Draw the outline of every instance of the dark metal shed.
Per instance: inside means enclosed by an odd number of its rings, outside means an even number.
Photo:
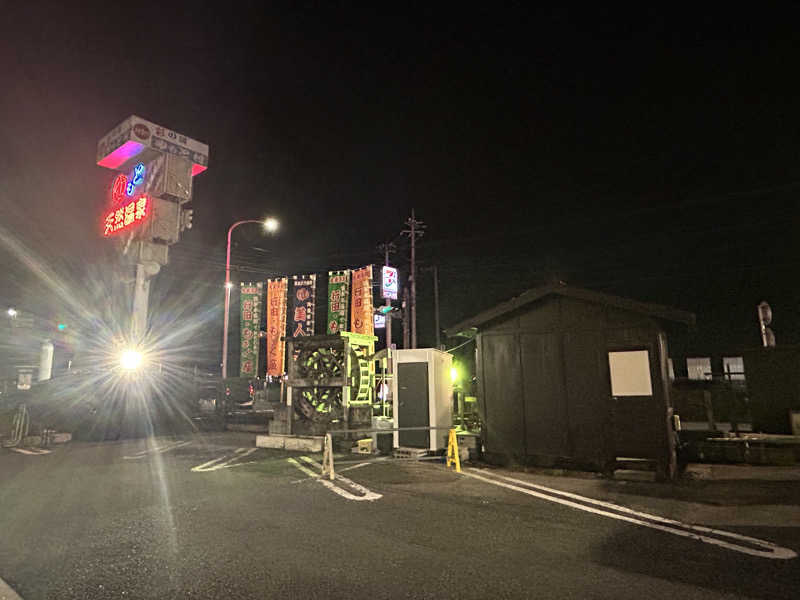
[[[773,434],[792,434],[791,413],[800,410],[800,346],[792,345],[785,346],[746,349],[743,353],[753,430]]]
[[[512,461],[549,466],[561,465],[612,471],[622,457],[647,460],[661,478],[671,478],[675,471],[675,450],[669,389],[667,339],[663,327],[664,321],[694,325],[693,313],[560,284],[537,287],[445,330],[448,336],[475,335],[479,406],[484,423],[484,445],[487,459],[502,462]]]

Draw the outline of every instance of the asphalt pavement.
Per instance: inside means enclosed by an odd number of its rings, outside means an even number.
[[[800,549],[800,522],[794,502],[799,482],[779,482],[790,489],[774,502],[732,502],[697,490],[671,486],[466,468],[461,476],[434,462],[382,461],[361,464],[357,457],[339,457],[335,482],[318,479],[320,456],[254,448],[254,435],[229,433],[115,442],[66,444],[45,455],[0,451],[0,577],[24,599],[171,598],[796,598],[800,583],[800,559],[791,557]],[[689,524],[710,525],[711,531],[691,528]],[[659,517],[682,521],[677,526]]]

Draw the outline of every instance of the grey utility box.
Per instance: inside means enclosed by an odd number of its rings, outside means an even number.
[[[452,382],[451,377],[452,357],[449,353],[430,348],[397,350],[393,354],[393,416],[395,428],[414,427],[436,427],[441,429],[430,431],[394,431],[393,447],[423,448],[434,451],[447,448],[448,428],[452,427]]]

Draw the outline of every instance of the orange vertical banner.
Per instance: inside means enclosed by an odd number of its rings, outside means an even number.
[[[353,270],[352,275],[351,286],[352,290],[351,295],[351,331],[355,333],[370,335],[374,335],[373,307],[372,290],[372,266],[369,265],[361,269]]]
[[[287,277],[277,279],[269,279],[267,283],[267,342],[266,346],[267,364],[267,376],[281,376],[284,370],[285,342],[281,340],[286,330],[286,298],[288,283]]]

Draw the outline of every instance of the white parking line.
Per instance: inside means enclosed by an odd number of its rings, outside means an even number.
[[[338,469],[337,472],[342,472],[357,469],[368,465],[372,463],[369,462],[362,462],[342,469]]]
[[[0,578],[0,600],[22,600],[21,596],[18,595],[4,580]]]
[[[192,468],[191,472],[208,472],[226,468],[230,468],[252,463],[256,461],[239,462],[235,462],[254,453],[259,448],[238,448],[232,456],[227,454]]]
[[[43,455],[51,453],[53,451],[40,448],[25,448],[11,447],[9,449],[15,452],[24,454],[29,455]],[[2,600],[1,596],[0,600]]]
[[[158,454],[168,452],[177,448],[185,446],[192,443],[191,440],[175,442],[166,445],[153,447],[133,454],[128,456],[123,456],[123,459],[128,460],[137,460],[145,457],[150,454]]]
[[[655,515],[637,511],[618,505],[554,489],[513,478],[494,474],[492,478],[476,474],[477,469],[471,468],[464,475],[495,485],[584,511],[681,536],[757,557],[776,559],[792,559],[797,557],[797,553],[790,549],[778,546],[770,542],[734,533],[696,525],[687,524]],[[732,543],[705,534],[725,537],[756,546],[761,550]],[[610,509],[617,512],[610,512],[565,499],[568,498]],[[506,483],[493,477],[516,483]]]
[[[380,499],[383,495],[373,492],[365,487],[358,484],[347,478],[337,474],[334,481],[341,481],[362,495],[356,495],[338,486],[332,481],[323,478],[317,473],[313,471],[293,458],[289,458],[286,460],[304,473],[320,483],[328,489],[346,499],[356,501],[374,501]],[[313,466],[321,471],[322,465],[306,456],[301,456],[301,460],[306,463]]]

